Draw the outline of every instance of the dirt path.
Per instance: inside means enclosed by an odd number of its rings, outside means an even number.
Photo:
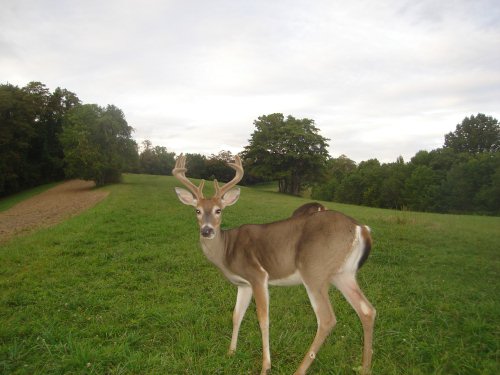
[[[93,189],[95,182],[79,180],[70,180],[59,185],[20,203],[3,212],[0,212],[0,243],[5,241],[17,234],[29,232],[42,227],[52,226],[93,206],[107,196],[109,192]]]

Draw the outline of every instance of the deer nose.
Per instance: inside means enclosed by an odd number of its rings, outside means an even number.
[[[209,226],[203,226],[201,229],[201,235],[206,238],[212,238],[215,234],[215,232],[213,228]]]

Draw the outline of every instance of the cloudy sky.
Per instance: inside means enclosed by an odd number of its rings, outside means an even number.
[[[323,136],[330,139],[330,154],[335,157],[344,154],[358,162],[375,157],[384,162],[391,162],[401,155],[407,160],[419,150],[429,150],[442,146],[445,133],[454,130],[464,117],[481,112],[500,120],[500,0],[383,0],[371,1],[171,0],[64,1],[60,0],[1,0],[0,23],[0,82],[23,86],[30,81],[41,81],[52,90],[59,86],[75,92],[84,103],[114,104],[123,110],[138,142],[148,139],[175,152],[216,153],[223,149],[238,152],[246,145],[254,129],[253,122],[258,116],[277,112],[314,119]]]

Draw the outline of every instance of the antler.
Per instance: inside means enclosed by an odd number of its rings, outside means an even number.
[[[215,197],[221,198],[234,186],[241,180],[244,174],[242,163],[240,157],[236,154],[234,163],[228,163],[229,166],[236,171],[236,175],[231,181],[220,187],[216,179],[214,181],[215,193]]]
[[[191,182],[185,175],[187,170],[186,166],[186,155],[181,154],[176,161],[175,167],[172,171],[173,176],[177,178],[181,182],[192,192],[197,199],[204,198],[202,190],[204,186],[205,181],[203,179],[198,187]]]

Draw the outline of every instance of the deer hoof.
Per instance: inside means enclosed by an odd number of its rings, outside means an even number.
[[[360,366],[353,368],[353,370],[356,373],[363,375],[370,375],[372,373],[371,370],[372,369],[366,369],[361,366]]]

